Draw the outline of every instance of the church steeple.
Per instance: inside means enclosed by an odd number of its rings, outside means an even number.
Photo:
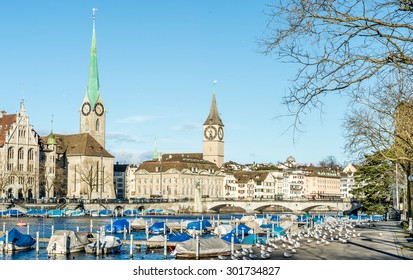
[[[98,74],[97,55],[96,48],[95,27],[96,9],[92,9],[93,13],[92,41],[90,54],[89,77],[88,75],[87,90],[80,111],[80,133],[88,133],[94,137],[102,147],[105,147],[105,137],[106,115],[106,111],[100,93],[100,87]]]
[[[204,121],[204,125],[218,125],[223,126],[223,123],[219,115],[217,107],[215,93],[213,93],[211,106],[210,108],[210,112],[205,122]]]
[[[224,125],[218,111],[216,101],[215,92],[213,92],[212,101],[209,114],[206,120],[203,125],[204,129],[203,152],[203,159],[207,160],[214,163],[220,168],[224,162]]]
[[[87,96],[91,105],[93,109],[99,98],[100,94],[99,79],[98,74],[97,55],[96,48],[95,27],[96,10],[98,10],[94,8],[92,9],[93,13],[93,19],[92,40],[90,56],[89,75],[87,87]]]

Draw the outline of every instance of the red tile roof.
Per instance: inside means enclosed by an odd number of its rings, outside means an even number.
[[[2,115],[2,117],[0,119],[0,146],[3,146],[5,142],[6,138],[6,135],[9,134],[10,128],[11,125],[16,122],[16,114],[12,114],[8,115]]]

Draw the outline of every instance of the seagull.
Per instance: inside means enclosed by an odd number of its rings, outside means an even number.
[[[261,253],[261,258],[264,259],[268,259],[270,256],[271,255],[267,253],[263,253],[262,255]]]
[[[292,254],[288,252],[284,252],[283,256],[286,258],[290,258],[292,255]]]

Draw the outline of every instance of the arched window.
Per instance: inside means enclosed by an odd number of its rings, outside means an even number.
[[[96,124],[96,131],[99,132],[100,132],[100,121],[101,120],[97,119]]]
[[[19,160],[23,160],[24,158],[24,149],[22,148],[21,147],[18,151],[18,158]]]
[[[9,160],[14,159],[14,148],[12,147],[11,146],[8,150],[8,158]]]
[[[34,154],[33,149],[30,149],[28,152],[28,160],[31,161],[34,159]]]

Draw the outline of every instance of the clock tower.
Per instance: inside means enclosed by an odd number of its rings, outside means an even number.
[[[217,107],[215,94],[213,94],[210,112],[206,120],[203,125],[203,157],[204,159],[214,163],[219,167],[223,166],[224,160],[224,125],[219,115]]]
[[[90,57],[89,74],[87,86],[87,91],[80,109],[80,133],[88,133],[103,147],[105,147],[105,131],[106,111],[100,94],[100,90],[98,74],[97,55],[96,51],[95,28],[95,15],[96,9],[93,9],[93,18],[92,41]]]

